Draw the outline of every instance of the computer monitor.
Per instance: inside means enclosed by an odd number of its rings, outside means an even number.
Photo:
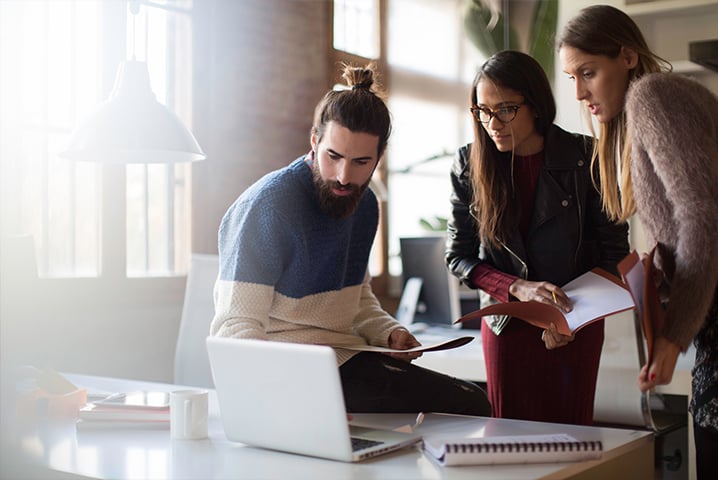
[[[413,317],[413,323],[425,323],[431,325],[451,326],[460,316],[460,303],[458,289],[458,280],[449,271],[444,260],[444,254],[446,242],[445,235],[419,237],[404,237],[399,239],[400,244],[402,267],[402,287],[413,289],[420,285],[418,299],[415,291],[405,293],[414,293],[416,308]],[[415,280],[410,282],[410,279],[420,279],[420,282]]]

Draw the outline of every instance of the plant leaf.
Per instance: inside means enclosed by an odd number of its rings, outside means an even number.
[[[489,27],[492,16],[491,10],[483,5],[481,0],[471,0],[467,5],[464,15],[464,27],[466,34],[469,39],[483,55],[487,58],[499,51],[505,49],[519,49],[518,35],[516,33],[514,28],[509,24],[509,44],[504,46],[504,31],[505,19],[504,15],[500,13],[496,25],[492,28]]]
[[[537,4],[534,11],[534,16],[530,33],[528,53],[540,63],[545,71],[549,80],[553,85],[555,50],[555,37],[557,25],[558,11],[558,0],[537,0]]]

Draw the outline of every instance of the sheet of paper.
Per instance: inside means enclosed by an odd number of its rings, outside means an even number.
[[[588,321],[603,316],[608,312],[618,312],[634,308],[635,304],[629,291],[613,282],[593,272],[588,272],[563,286],[563,290],[574,304],[571,312],[565,314],[568,325],[572,331]]]
[[[334,347],[346,349],[350,350],[367,351],[387,353],[399,353],[436,351],[450,349],[460,347],[470,342],[475,338],[472,336],[466,336],[458,338],[450,339],[440,342],[428,345],[423,345],[409,349],[402,350],[385,347],[369,345],[334,345]]]

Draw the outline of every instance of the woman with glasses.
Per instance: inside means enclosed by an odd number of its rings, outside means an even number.
[[[563,69],[575,83],[575,97],[598,122],[601,141],[592,158],[601,168],[603,207],[613,219],[625,222],[636,212],[641,222],[649,248],[657,244],[655,266],[662,271],[660,289],[666,306],[662,331],[657,331],[652,359],[639,373],[638,386],[643,392],[671,381],[679,353],[693,342],[696,348],[690,409],[693,417],[698,478],[718,479],[718,289],[718,98],[702,84],[681,75],[666,72],[668,65],[651,51],[635,22],[623,11],[603,5],[584,8],[564,28],[559,44],[559,53]]]
[[[596,266],[615,273],[617,264],[628,252],[627,227],[610,221],[602,212],[600,196],[592,181],[590,163],[592,143],[589,138],[567,132],[553,124],[556,110],[550,84],[540,65],[528,55],[514,51],[502,51],[489,58],[481,67],[472,85],[470,112],[474,119],[474,142],[460,148],[451,171],[452,192],[452,216],[449,222],[446,261],[451,272],[472,289],[478,289],[482,307],[489,303],[532,300],[554,305],[566,312],[571,310],[573,303],[559,287]],[[481,332],[486,367],[488,395],[496,417],[588,425],[592,423],[594,395],[603,338],[603,320],[588,325],[573,336],[562,336],[552,327],[545,331],[520,320],[499,316],[483,317]]]

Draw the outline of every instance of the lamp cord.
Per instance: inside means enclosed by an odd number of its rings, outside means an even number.
[[[140,4],[138,0],[129,0],[129,8],[132,15],[132,44],[131,42],[132,48],[132,60],[135,61],[136,59],[136,17],[139,12]]]

